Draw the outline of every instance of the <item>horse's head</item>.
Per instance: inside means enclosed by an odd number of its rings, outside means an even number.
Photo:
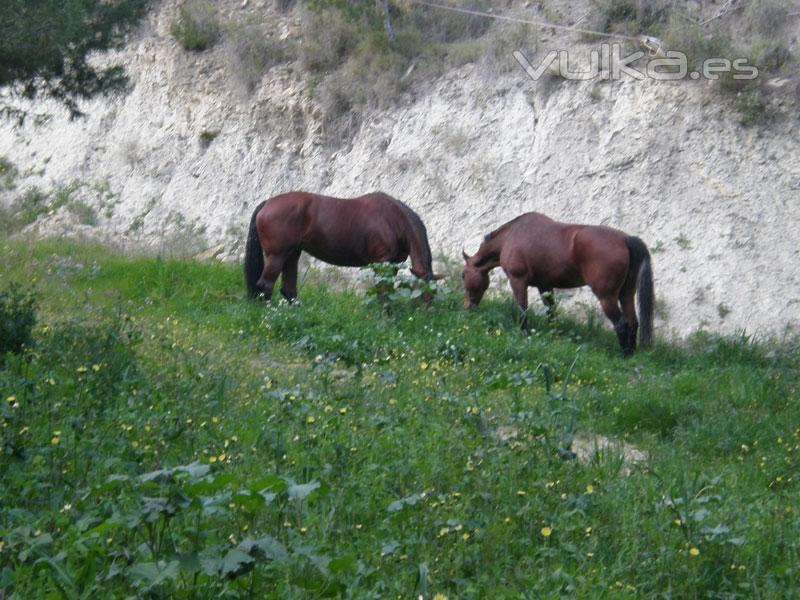
[[[465,294],[464,301],[464,307],[469,309],[477,307],[489,285],[489,279],[488,270],[475,266],[475,257],[469,257],[462,249],[462,254],[465,261],[465,266],[462,273]]]

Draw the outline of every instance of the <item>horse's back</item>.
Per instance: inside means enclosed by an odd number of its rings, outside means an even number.
[[[560,222],[540,213],[532,212],[521,215],[507,224],[507,239],[501,255],[503,264],[508,272],[527,270],[530,285],[546,288],[571,288],[587,284],[593,287],[605,277],[627,272],[629,255],[625,241],[626,234],[613,228]]]
[[[282,253],[303,250],[323,261],[342,266],[359,266],[377,261],[376,256],[390,255],[394,257],[407,252],[407,241],[399,236],[398,226],[406,217],[404,210],[410,210],[397,200],[381,192],[375,192],[352,198],[340,198],[305,192],[289,192],[270,198],[259,213],[257,221],[263,247],[270,253]]]

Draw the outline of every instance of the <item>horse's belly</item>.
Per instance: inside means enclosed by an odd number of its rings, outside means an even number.
[[[570,289],[584,286],[585,282],[579,273],[575,272],[550,272],[548,273],[534,273],[533,281],[531,281],[529,285],[545,289]]]
[[[354,267],[368,264],[359,253],[353,251],[345,248],[334,249],[326,247],[304,244],[302,249],[312,256],[324,262],[337,266]]]

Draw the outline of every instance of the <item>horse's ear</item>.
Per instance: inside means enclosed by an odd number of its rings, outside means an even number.
[[[470,258],[468,254],[462,249],[462,255],[465,262],[468,262]]]

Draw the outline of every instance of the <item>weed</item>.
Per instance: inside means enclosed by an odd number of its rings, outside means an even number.
[[[32,329],[36,322],[36,304],[32,291],[24,291],[16,285],[12,284],[0,290],[0,361],[6,352],[18,353],[31,344],[32,338]]]
[[[692,248],[692,244],[690,240],[682,233],[675,237],[674,240],[678,247],[682,250],[688,250]]]
[[[220,132],[219,130],[202,130],[199,136],[199,143],[202,148],[208,148],[211,144],[218,136]]]

